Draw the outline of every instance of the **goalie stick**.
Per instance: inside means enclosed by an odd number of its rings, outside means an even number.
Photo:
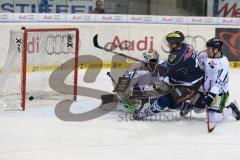
[[[117,96],[114,94],[104,94],[106,95],[101,95],[102,103],[102,104],[111,103],[115,101],[117,101]],[[107,76],[110,78],[114,85],[114,88],[117,84],[117,83],[112,76],[110,72],[107,72]]]
[[[113,82],[115,86],[114,87],[118,84],[116,82],[109,71],[108,73],[107,71],[107,76],[110,77],[111,81]]]

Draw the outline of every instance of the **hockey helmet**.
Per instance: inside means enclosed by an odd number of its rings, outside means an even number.
[[[183,33],[179,31],[175,31],[170,33],[166,36],[166,39],[168,43],[172,43],[181,44],[184,40],[185,38]]]
[[[221,39],[214,37],[216,38],[213,38],[207,41],[206,44],[207,47],[211,47],[214,51],[214,49],[218,49],[218,51],[222,51],[223,45],[223,43]]]

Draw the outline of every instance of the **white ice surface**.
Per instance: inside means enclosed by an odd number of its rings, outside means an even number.
[[[192,120],[187,119],[179,121],[149,121],[145,122],[127,121],[121,121],[118,112],[111,112],[104,116],[90,121],[82,122],[66,122],[59,119],[55,116],[54,110],[56,101],[32,101],[27,103],[27,108],[25,112],[0,112],[0,160],[101,160],[148,160],[152,159],[167,160],[173,159],[180,160],[203,160],[207,159],[228,160],[235,160],[239,159],[240,149],[240,122],[236,121],[232,118],[218,125],[212,134],[207,133],[207,128],[205,120],[205,114],[199,115],[194,114]],[[100,100],[84,97],[80,97],[78,101],[71,106],[71,111],[76,113],[83,112],[100,104]],[[230,101],[235,99],[240,103],[239,89],[240,81],[240,69],[232,69],[230,77]],[[112,86],[110,80],[105,75],[106,71],[104,69],[101,73],[96,82],[87,84],[82,82],[79,85],[89,86],[107,91],[112,91]]]

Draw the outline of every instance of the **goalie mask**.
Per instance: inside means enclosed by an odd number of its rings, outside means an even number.
[[[142,53],[144,60],[148,66],[148,67],[152,73],[155,69],[155,66],[158,64],[159,60],[159,55],[157,51],[155,50],[147,50]]]

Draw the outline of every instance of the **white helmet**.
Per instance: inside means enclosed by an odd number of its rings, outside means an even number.
[[[158,62],[159,60],[159,55],[157,51],[155,50],[150,49],[145,51],[142,53],[143,59],[144,57],[145,62],[149,63],[150,62]]]

